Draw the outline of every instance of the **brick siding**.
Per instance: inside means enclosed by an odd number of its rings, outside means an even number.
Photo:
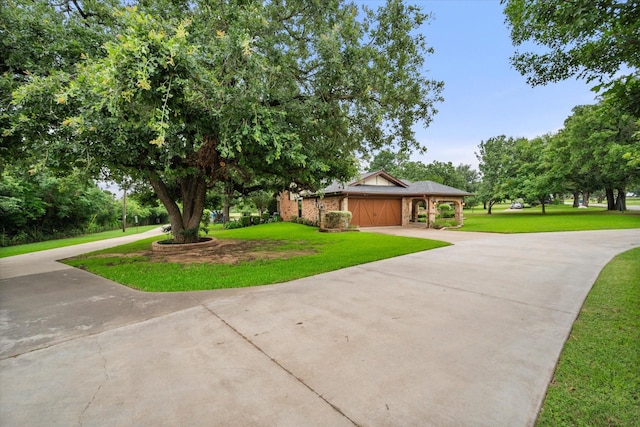
[[[290,194],[288,191],[280,192],[279,199],[279,203],[280,217],[286,221],[290,221],[292,217],[298,217],[298,204],[297,200],[290,200]]]
[[[306,198],[302,200],[302,217],[310,221],[317,222],[319,221],[319,210],[317,205],[319,204],[324,207],[324,211],[332,211],[341,210],[340,202],[343,197],[337,197],[315,198]],[[290,221],[292,217],[298,217],[298,202],[294,200],[290,200],[289,191],[285,191],[279,194],[280,214],[284,221]]]
[[[426,227],[430,227],[434,222],[438,212],[437,207],[438,203],[445,201],[453,202],[455,210],[455,218],[461,225],[463,221],[462,203],[464,199],[462,197],[432,196],[428,196],[424,198],[403,198],[402,203],[402,225],[405,226],[409,225],[411,221],[417,219],[417,213],[415,218],[411,218],[412,207],[416,200],[424,200],[427,204],[427,220]],[[319,214],[318,203],[322,206],[325,212],[331,211],[348,210],[348,198],[341,196],[332,196],[320,199],[312,198],[303,199],[302,204],[302,217],[315,223],[319,222]],[[281,218],[286,221],[290,221],[292,217],[298,218],[298,202],[295,200],[290,200],[289,192],[286,191],[279,194],[279,206]]]

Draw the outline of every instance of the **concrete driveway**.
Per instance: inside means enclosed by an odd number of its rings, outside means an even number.
[[[84,248],[0,260],[0,426],[119,426],[128,425],[285,426],[318,425],[409,426],[532,426],[560,351],[585,298],[602,267],[616,254],[640,245],[640,230],[498,235],[390,227],[372,231],[454,241],[453,246],[376,262],[273,286],[231,290],[167,294],[150,294],[138,292],[50,260]]]

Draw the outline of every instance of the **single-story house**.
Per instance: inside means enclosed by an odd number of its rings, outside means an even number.
[[[289,191],[281,192],[279,196],[279,209],[281,217],[287,221],[300,216],[312,222],[319,222],[321,211],[349,211],[353,214],[350,224],[361,227],[384,226],[406,226],[412,223],[418,224],[418,213],[426,213],[426,228],[431,227],[438,213],[438,206],[444,202],[453,206],[456,220],[462,225],[463,215],[464,197],[473,195],[465,191],[430,181],[412,182],[394,177],[384,170],[363,174],[359,179],[348,184],[335,182],[318,192],[297,194]]]

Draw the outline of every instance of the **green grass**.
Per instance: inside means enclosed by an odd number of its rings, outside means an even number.
[[[316,228],[284,222],[230,230],[217,230],[210,234],[220,239],[276,240],[282,243],[278,250],[314,251],[312,254],[300,255],[285,259],[247,261],[232,265],[226,264],[187,264],[150,262],[147,256],[134,254],[149,249],[152,241],[163,239],[158,237],[100,251],[64,261],[70,265],[82,268],[122,284],[145,291],[158,292],[191,291],[264,285],[283,282],[373,261],[444,246],[449,243],[429,240],[369,233],[348,232],[342,233],[319,233]]]
[[[130,227],[124,232],[120,229],[97,233],[78,236],[70,238],[45,241],[41,242],[5,247],[0,247],[0,258],[23,254],[62,247],[70,246],[85,243],[140,233],[159,227],[158,225],[149,225],[151,226]]]
[[[497,205],[492,210],[492,216],[481,209],[476,209],[464,213],[465,218],[464,225],[459,231],[468,231],[505,233],[519,233],[592,230],[640,228],[640,211],[627,211],[623,213],[616,211],[608,211],[604,208],[591,207],[587,209],[580,209],[565,205],[552,205],[546,207],[546,214],[542,215],[540,207],[523,209],[516,211],[504,211],[509,205]]]
[[[592,289],[573,327],[571,334],[564,347],[537,422],[537,426],[640,426],[640,247],[619,255],[604,268]]]

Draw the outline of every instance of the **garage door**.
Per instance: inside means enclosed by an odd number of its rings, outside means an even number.
[[[348,205],[353,216],[351,222],[351,224],[363,227],[372,226],[390,226],[402,224],[402,204],[401,199],[365,199],[349,198]]]

